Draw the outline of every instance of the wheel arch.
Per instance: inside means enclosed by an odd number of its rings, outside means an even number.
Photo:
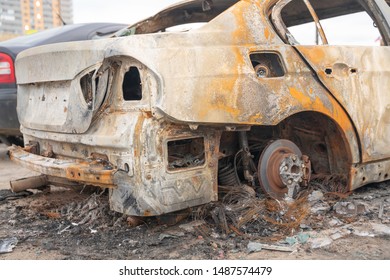
[[[289,139],[295,143],[301,149],[302,153],[310,156],[313,163],[314,171],[318,173],[324,172],[328,169],[329,174],[338,173],[348,173],[351,165],[360,159],[360,153],[356,137],[347,131],[344,131],[342,127],[333,119],[323,113],[312,111],[303,111],[290,116],[282,121],[278,125],[278,132],[281,138]],[[326,156],[328,159],[327,161],[328,167],[320,164],[319,161],[324,160]]]

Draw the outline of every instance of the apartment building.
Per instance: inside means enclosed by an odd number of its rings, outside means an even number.
[[[0,0],[0,39],[2,37],[6,38],[30,33],[62,25],[64,22],[68,24],[73,22],[73,0]]]

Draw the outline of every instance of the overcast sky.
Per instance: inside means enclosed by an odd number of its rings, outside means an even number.
[[[104,22],[134,23],[147,17],[153,15],[164,8],[182,0],[105,0],[73,0],[74,14],[74,23],[95,22],[99,21]]]

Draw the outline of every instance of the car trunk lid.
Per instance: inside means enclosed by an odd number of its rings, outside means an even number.
[[[105,56],[105,48],[111,40],[75,42],[44,46],[27,50],[18,56],[16,62],[16,72],[18,87],[18,98],[17,109],[20,122],[24,127],[47,131],[67,133],[84,133],[90,126],[94,113],[98,108],[106,93],[109,76],[109,69],[104,69],[102,64]]]

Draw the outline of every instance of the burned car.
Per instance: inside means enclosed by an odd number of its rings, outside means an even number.
[[[388,180],[390,171],[390,96],[385,92],[390,86],[390,7],[384,0],[195,0],[182,2],[119,32],[115,38],[39,47],[25,51],[18,56],[16,63],[18,86],[18,112],[26,148],[14,146],[9,150],[11,159],[42,174],[33,185],[91,185],[108,188],[111,208],[116,211],[135,216],[159,215],[218,200],[218,186],[235,186],[246,184],[275,198],[293,197],[314,178],[337,175],[345,183],[336,191],[347,192],[369,183]],[[369,28],[375,29],[382,38],[385,46],[363,46],[333,45],[322,22],[326,20],[363,12],[369,19]],[[294,36],[293,27],[308,23],[315,25],[320,44],[301,45]],[[197,23],[199,28],[187,30],[186,25]]]

